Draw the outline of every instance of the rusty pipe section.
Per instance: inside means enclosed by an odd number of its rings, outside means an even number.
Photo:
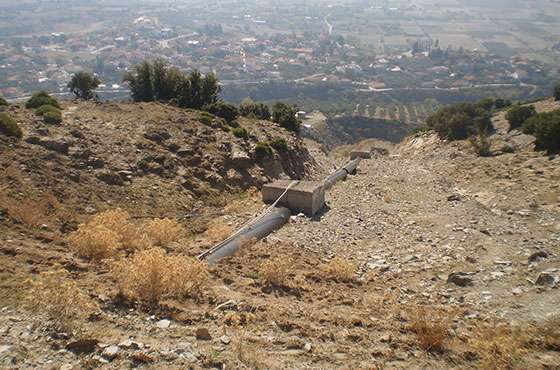
[[[289,219],[291,215],[291,211],[285,207],[279,207],[277,210],[268,215],[235,238],[224,244],[217,247],[209,254],[208,261],[211,263],[221,258],[229,256],[233,256],[236,252],[244,247],[254,239],[259,240],[265,237],[274,231],[281,228]]]
[[[348,174],[353,173],[356,169],[362,158],[356,158],[348,163],[340,169],[334,172],[329,175],[323,180],[324,188],[326,190],[330,189],[334,184],[334,183],[347,177]]]

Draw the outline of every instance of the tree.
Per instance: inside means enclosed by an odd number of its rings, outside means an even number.
[[[241,116],[252,118],[264,120],[270,120],[271,114],[268,106],[260,101],[255,103],[244,103],[240,105],[239,109]]]
[[[75,94],[77,98],[87,100],[91,99],[95,96],[93,92],[99,85],[101,82],[97,77],[93,77],[88,73],[84,71],[80,71],[73,75],[71,81],[69,82],[67,87]]]
[[[528,118],[533,117],[536,113],[535,107],[533,105],[525,106],[521,106],[517,105],[512,108],[506,113],[505,117],[508,121],[510,130],[521,127]]]
[[[554,87],[554,95],[555,101],[560,101],[560,85],[558,85]]]
[[[287,106],[284,102],[279,101],[274,104],[273,109],[272,118],[273,116],[273,122],[279,123],[281,127],[283,127],[289,130],[298,133],[300,128],[301,120],[296,116],[298,109],[297,105]]]
[[[154,100],[153,79],[153,72],[152,67],[148,61],[144,61],[138,64],[134,67],[136,71],[136,75],[129,71],[125,72],[122,81],[129,83],[129,87],[132,93],[133,100],[137,102],[149,102]]]

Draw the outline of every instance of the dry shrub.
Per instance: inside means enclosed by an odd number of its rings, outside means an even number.
[[[150,245],[148,237],[140,232],[133,224],[129,222],[130,217],[128,213],[118,208],[95,215],[87,224],[80,224],[77,231],[73,232],[69,237],[69,242],[75,246],[79,255],[84,258],[98,260],[114,257],[119,248],[128,251],[145,248]]]
[[[7,213],[10,219],[21,224],[28,229],[34,229],[47,222],[47,215],[45,203],[42,201],[34,199],[31,197],[26,197],[22,199],[15,199],[5,194],[0,197],[0,202],[2,203],[2,207]]]
[[[118,233],[109,229],[103,225],[85,225],[81,224],[76,232],[72,233],[69,237],[69,242],[77,248],[78,255],[84,258],[92,260],[100,260],[113,257],[121,246],[120,237]]]
[[[522,339],[520,331],[492,324],[482,323],[474,334],[474,338],[469,341],[474,351],[481,359],[481,369],[511,369],[522,368],[520,363],[525,352],[524,345],[524,340]]]
[[[179,297],[185,295],[193,297],[201,297],[203,293],[203,290],[208,284],[210,276],[208,269],[208,265],[204,262],[197,259],[181,256],[175,256],[173,257],[169,257],[172,278],[171,285],[171,291],[174,295]]]
[[[275,258],[267,260],[261,263],[260,268],[258,274],[260,279],[264,281],[267,284],[274,286],[278,286],[283,285],[288,275],[289,269],[290,264],[291,266],[291,259],[286,255],[281,255]]]
[[[56,265],[56,270],[41,273],[41,279],[37,281],[29,281],[30,287],[28,299],[29,307],[36,312],[45,313],[55,322],[55,329],[68,332],[72,331],[76,323],[82,324],[87,317],[96,307],[95,303],[84,293],[78,288],[76,282],[69,277],[67,271]]]
[[[154,245],[163,246],[168,246],[172,242],[179,240],[185,236],[185,231],[181,225],[175,220],[172,220],[168,218],[162,219],[154,219],[148,222],[145,231],[149,238]]]
[[[419,305],[414,308],[410,313],[409,328],[417,334],[420,342],[420,346],[423,350],[430,351],[439,351],[443,349],[443,342],[448,332],[449,327],[455,314],[454,310],[449,310],[442,307],[431,307]]]
[[[204,262],[181,256],[168,256],[163,248],[156,247],[148,249],[136,251],[132,256],[118,261],[111,262],[113,275],[118,284],[121,295],[132,297],[149,304],[156,305],[162,299],[166,297],[180,298],[184,296],[200,296],[209,279],[208,267]]]
[[[345,258],[336,257],[332,259],[327,267],[327,272],[330,277],[333,277],[337,280],[343,282],[348,282],[354,279],[354,275],[356,271],[356,266],[348,262]]]

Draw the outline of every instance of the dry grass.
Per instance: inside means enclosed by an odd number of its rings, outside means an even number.
[[[185,231],[181,225],[175,220],[165,218],[163,219],[155,219],[148,221],[146,226],[145,231],[152,243],[155,245],[164,247],[169,245],[172,242],[178,241],[185,236]]]
[[[130,257],[111,262],[112,273],[118,285],[120,294],[134,298],[142,302],[152,305],[157,305],[160,300],[167,297],[180,298],[187,296],[200,297],[203,292],[203,288],[207,285],[209,278],[208,268],[204,262],[181,256],[169,256],[162,248],[154,247],[144,250],[137,251]]]
[[[418,336],[420,346],[423,350],[430,351],[441,351],[443,348],[443,343],[446,336],[447,336],[449,327],[455,315],[455,311],[441,307],[423,306],[418,304],[410,313],[410,317],[409,326],[410,330],[414,331]]]
[[[47,272],[41,273],[41,279],[37,281],[29,281],[30,286],[29,293],[27,300],[30,308],[36,312],[42,313],[46,313],[50,319],[54,320],[56,330],[65,331],[69,333],[76,327],[80,327],[89,314],[96,307],[93,301],[83,292],[77,287],[76,282],[69,278],[67,271],[57,266],[55,270]]]
[[[348,282],[354,280],[356,270],[356,266],[348,262],[345,258],[336,257],[330,261],[327,267],[327,273],[329,277],[332,277],[341,282]]]
[[[87,224],[80,224],[77,231],[73,232],[68,239],[70,243],[74,246],[81,257],[93,260],[99,260],[114,257],[120,249],[131,252],[133,250],[146,248],[151,244],[146,234],[141,233],[133,224],[129,222],[130,217],[127,212],[118,208],[95,215]]]
[[[527,352],[524,347],[526,343],[521,335],[521,331],[493,324],[482,323],[478,326],[478,330],[475,333],[473,338],[469,342],[474,351],[481,360],[480,369],[522,369],[521,362],[523,355]]]
[[[217,218],[210,221],[207,230],[203,233],[210,241],[215,242],[221,241],[225,239],[231,235],[234,230],[232,226],[227,224],[223,218]]]
[[[259,278],[267,284],[274,286],[280,286],[284,284],[287,278],[289,271],[289,267],[291,264],[291,259],[286,255],[281,255],[273,259],[269,259],[261,263],[258,273]]]

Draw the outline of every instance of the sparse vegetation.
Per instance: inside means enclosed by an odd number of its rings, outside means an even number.
[[[33,95],[25,104],[26,109],[37,108],[44,105],[50,105],[60,109],[60,105],[57,99],[53,98],[47,91],[41,90]]]
[[[505,116],[506,120],[508,120],[509,124],[509,129],[512,130],[521,127],[528,118],[533,117],[536,113],[535,107],[532,105],[527,106],[523,106],[517,105],[508,110]]]
[[[23,131],[16,121],[16,120],[6,113],[0,111],[0,131],[8,136],[13,136],[19,139],[23,136]]]
[[[29,280],[29,292],[27,300],[31,309],[38,313],[45,314],[54,321],[54,328],[59,331],[63,331],[72,334],[73,330],[80,326],[90,313],[94,310],[96,306],[86,293],[79,289],[75,281],[71,279],[68,272],[57,265],[54,270],[41,273],[40,278],[34,281]]]

